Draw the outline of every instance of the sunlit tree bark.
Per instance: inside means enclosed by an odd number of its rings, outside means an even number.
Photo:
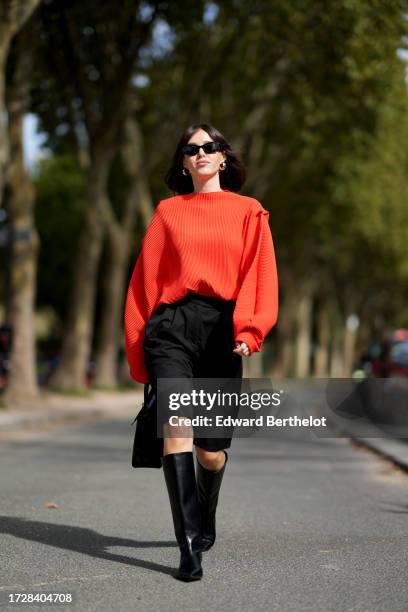
[[[10,246],[9,276],[10,282],[10,294],[7,298],[6,322],[11,325],[13,332],[10,359],[10,369],[5,397],[7,403],[12,404],[21,399],[29,399],[38,395],[38,388],[36,372],[35,329],[35,307],[37,256],[39,241],[34,219],[35,190],[24,166],[23,141],[23,118],[29,108],[30,98],[30,76],[32,69],[32,38],[26,28],[17,38],[13,46],[12,59],[12,77],[7,89],[7,106],[9,121],[8,133],[10,146],[9,168],[7,182],[7,209],[9,218]]]

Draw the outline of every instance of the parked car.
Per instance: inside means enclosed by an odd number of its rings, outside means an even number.
[[[382,342],[372,344],[369,350],[362,358],[362,369],[370,376],[385,378],[392,377],[408,377],[408,329],[398,329],[393,332]]]
[[[9,360],[12,337],[12,328],[8,325],[4,324],[0,326],[0,390],[4,389],[6,385],[9,368]]]

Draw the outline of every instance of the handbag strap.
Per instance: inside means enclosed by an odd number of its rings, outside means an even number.
[[[149,391],[150,383],[146,383],[145,385],[144,383],[144,406],[147,406],[148,400]]]
[[[147,407],[150,383],[146,383],[145,385],[144,383],[144,397],[143,404],[141,408],[142,409],[144,408],[142,407]],[[137,414],[134,419],[131,423],[132,426],[136,421],[140,411]]]

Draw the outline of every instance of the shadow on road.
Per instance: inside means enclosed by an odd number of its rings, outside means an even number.
[[[90,529],[58,524],[28,520],[18,517],[0,516],[0,533],[9,534],[22,539],[29,540],[102,559],[108,560],[171,575],[176,574],[174,569],[160,564],[108,552],[106,548],[114,546],[137,548],[175,547],[178,543],[166,541],[139,541],[121,538],[106,536]]]
[[[385,509],[386,512],[397,514],[407,514],[408,512],[408,504],[401,504],[393,503],[390,501],[388,502],[384,502],[380,505]],[[390,507],[387,507],[387,503],[388,505]]]

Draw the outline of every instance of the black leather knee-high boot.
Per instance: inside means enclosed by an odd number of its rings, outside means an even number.
[[[184,581],[199,580],[203,574],[201,564],[201,552],[198,545],[201,531],[201,520],[193,456],[192,452],[170,453],[162,457],[162,464],[170,501],[176,538],[181,552],[179,571],[176,577]]]
[[[200,463],[196,458],[197,468],[197,480],[198,492],[202,521],[202,526],[200,542],[200,548],[202,552],[209,550],[214,544],[216,537],[216,511],[221,484],[228,459],[228,454],[224,449],[225,457],[225,461],[224,465],[219,471],[215,472],[207,470]]]

